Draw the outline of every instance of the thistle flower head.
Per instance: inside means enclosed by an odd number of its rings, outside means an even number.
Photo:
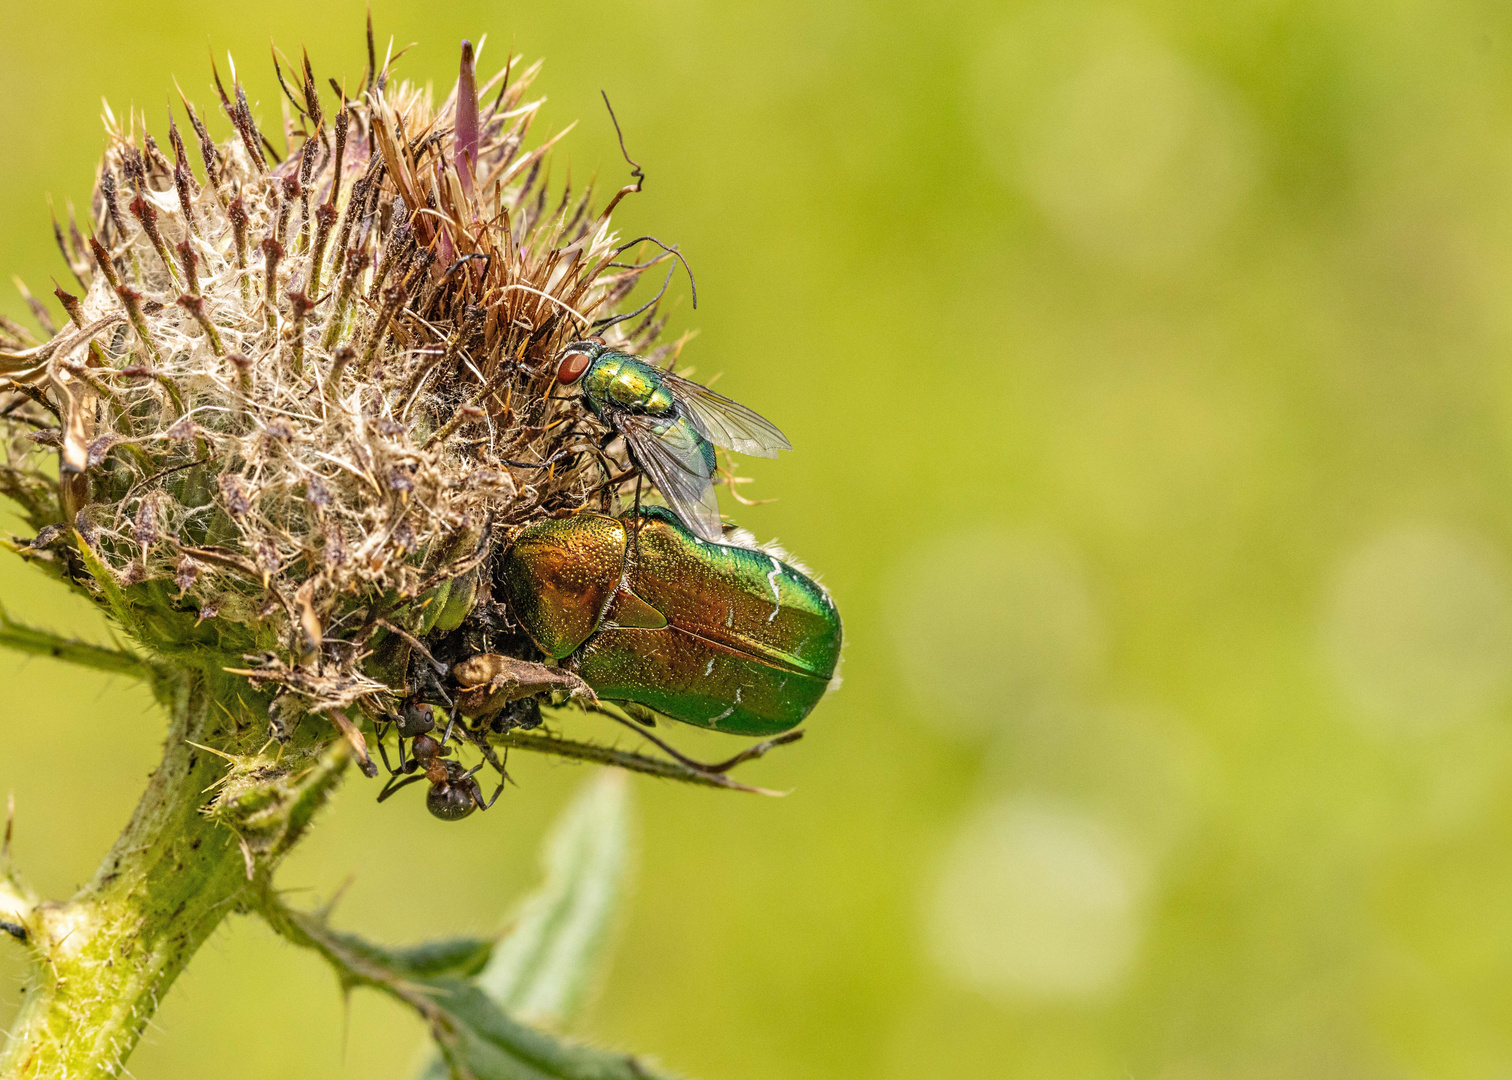
[[[0,489],[20,506],[37,536],[14,547],[94,598],[149,649],[187,664],[238,667],[298,711],[381,710],[415,686],[438,655],[485,651],[527,656],[531,647],[490,595],[491,565],[514,528],[545,517],[617,505],[630,464],[574,398],[554,393],[554,359],[566,343],[593,334],[658,363],[669,359],[656,306],[617,315],[647,265],[628,260],[609,220],[622,191],[600,207],[592,191],[548,190],[550,141],[527,145],[541,102],[526,97],[539,66],[510,65],[480,86],[466,42],[457,86],[438,107],[426,90],[373,69],[356,97],[318,81],[308,60],[278,77],[288,99],[281,133],[261,129],[239,81],[215,82],[234,136],[218,144],[187,99],[160,143],[137,117],[106,117],[109,141],[83,232],[73,220],[55,232],[80,292],[56,291],[70,321],[40,345],[0,327],[0,410],[9,447]]]

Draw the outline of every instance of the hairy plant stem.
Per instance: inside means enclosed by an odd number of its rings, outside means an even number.
[[[89,883],[66,902],[36,901],[6,865],[0,875],[11,888],[0,893],[0,916],[23,927],[36,965],[24,991],[24,1003],[0,1057],[0,1078],[116,1076],[170,985],[227,914],[245,906],[254,876],[264,879],[333,788],[348,752],[339,742],[296,776],[285,772],[272,781],[238,783],[237,775],[252,776],[251,757],[229,767],[226,759],[193,745],[209,742],[236,745],[262,736],[251,724],[239,725],[234,718],[245,714],[246,690],[218,671],[181,671],[157,678],[155,688],[172,715],[164,756],[124,831]]]
[[[152,676],[153,669],[150,663],[131,653],[64,637],[14,621],[4,609],[0,606],[0,646],[24,653],[46,656],[113,674],[121,674],[139,678]]]

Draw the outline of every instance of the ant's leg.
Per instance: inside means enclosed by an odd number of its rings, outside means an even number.
[[[382,762],[392,777],[412,770],[405,768],[406,764],[404,746],[404,741],[402,737],[398,741],[398,750],[400,765],[397,769],[393,766],[387,756],[385,746],[382,740],[386,733],[386,729],[382,732],[377,734],[376,740]]]
[[[377,797],[377,801],[381,803],[403,788],[426,778],[423,774],[409,776],[403,779],[399,778],[400,774],[395,773]]]
[[[485,803],[482,797],[482,789],[475,780],[470,779],[471,774],[469,774],[468,788],[469,794],[478,809],[487,810],[492,807],[504,790],[505,785],[502,781],[490,799]]]
[[[480,725],[480,730],[466,729],[470,739],[488,763],[500,774],[501,778],[506,776],[505,767],[483,734],[483,729]]]
[[[510,780],[506,770],[501,766],[499,770],[501,777],[500,784],[484,808],[485,809],[491,808],[503,792],[506,785]],[[507,748],[505,754],[505,760],[507,764]]]

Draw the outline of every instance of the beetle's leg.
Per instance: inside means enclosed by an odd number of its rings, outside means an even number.
[[[726,761],[715,763],[704,763],[688,757],[666,742],[642,727],[612,711],[591,705],[583,705],[584,709],[600,713],[629,728],[657,746],[677,761],[689,768],[704,774],[715,775],[721,774],[744,762],[760,757],[777,746],[788,744],[802,738],[805,733],[801,730],[788,732],[750,747]]]
[[[417,782],[426,779],[423,774],[413,775],[400,779],[400,774],[395,774],[385,786],[378,796],[377,801],[381,803],[403,788]]]
[[[802,729],[782,734],[749,747],[726,761],[706,766],[707,772],[723,773],[747,761],[759,758],[775,747],[798,741],[806,734]]]

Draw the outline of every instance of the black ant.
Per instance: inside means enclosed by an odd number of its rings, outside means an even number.
[[[486,803],[475,775],[483,766],[482,762],[469,771],[459,762],[448,757],[451,749],[446,743],[451,733],[451,725],[439,741],[429,733],[435,728],[435,716],[430,706],[413,699],[406,701],[393,721],[398,732],[399,767],[395,768],[388,760],[380,732],[378,744],[380,754],[391,775],[376,800],[382,802],[403,788],[421,780],[427,780],[431,786],[426,798],[427,810],[441,820],[454,821],[467,817],[476,809],[488,810],[496,801],[504,789],[504,781]],[[409,757],[405,751],[405,738],[410,740]]]

